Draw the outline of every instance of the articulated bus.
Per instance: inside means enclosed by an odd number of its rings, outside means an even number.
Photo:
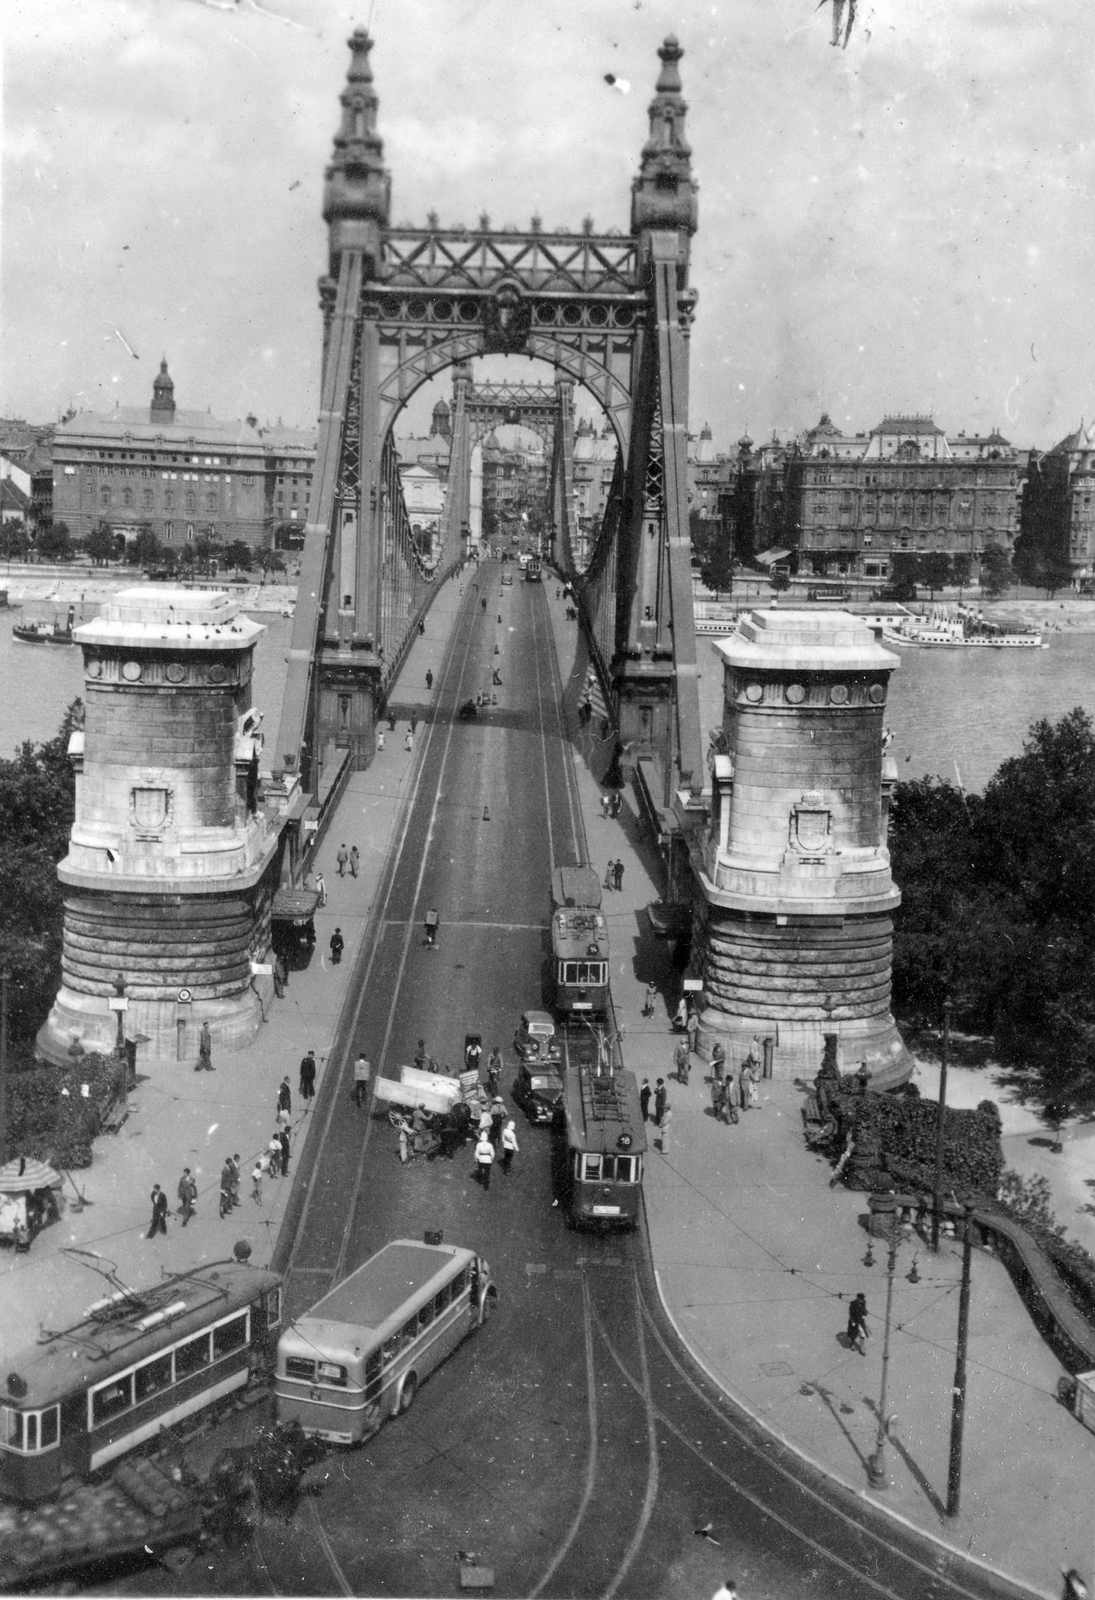
[[[205,1408],[248,1383],[254,1373],[270,1366],[281,1319],[281,1280],[278,1274],[232,1261],[174,1275],[146,1291],[120,1291],[89,1306],[81,1323],[61,1332],[44,1334],[25,1358],[8,1353],[5,1390],[0,1394],[0,1494],[22,1501],[40,1501],[57,1492],[64,1478],[87,1475],[156,1435],[164,1428]]]
[[[354,1445],[376,1432],[386,1418],[409,1410],[420,1384],[469,1332],[485,1323],[498,1298],[487,1262],[470,1249],[403,1239],[389,1243],[286,1329],[278,1344],[275,1392],[279,1420],[299,1422],[306,1433],[337,1444]]]
[[[634,1229],[638,1224],[646,1137],[635,1075],[627,1071],[598,1071],[587,1062],[568,1068],[565,1078],[565,1097],[568,1171],[567,1200],[569,1226],[578,1227]]]
[[[552,914],[551,929],[555,1008],[564,1016],[602,1016],[607,1013],[609,1004],[609,938],[606,920],[601,909],[601,887],[592,867],[556,867],[552,874]]]

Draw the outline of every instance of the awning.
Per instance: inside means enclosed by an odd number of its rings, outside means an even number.
[[[13,1194],[60,1186],[64,1180],[55,1170],[40,1160],[27,1157],[17,1157],[0,1167],[0,1193]]]
[[[271,909],[271,916],[273,921],[292,924],[298,926],[312,919],[320,903],[319,891],[303,889],[280,889],[275,894]]]
[[[778,548],[771,548],[755,556],[754,560],[760,565],[769,566],[788,557],[791,553],[790,549]]]

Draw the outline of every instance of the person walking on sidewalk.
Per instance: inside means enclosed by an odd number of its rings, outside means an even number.
[[[694,1004],[690,1004],[687,1023],[687,1033],[690,1053],[696,1053],[699,1025],[699,1014],[698,1009]]]
[[[465,1046],[465,1071],[478,1073],[482,1052],[481,1045],[477,1037],[473,1037]]]
[[[860,1291],[853,1299],[849,1306],[846,1334],[846,1339],[849,1346],[865,1356],[864,1339],[870,1335],[867,1325],[867,1304],[865,1295]]]
[[[283,1110],[291,1115],[291,1093],[289,1077],[285,1074],[279,1087],[277,1102],[278,1111]]]
[[[256,1161],[251,1172],[252,1188],[252,1198],[255,1203],[262,1205],[262,1179],[266,1168],[264,1156],[260,1156]]]
[[[381,728],[376,731],[376,748],[378,753],[383,752],[386,747],[386,734],[384,729]]]
[[[276,998],[282,998],[288,985],[288,971],[283,956],[279,953],[274,956],[273,969],[273,979]]]
[[[226,1158],[221,1170],[220,1179],[219,1204],[219,1216],[223,1219],[232,1210],[232,1175],[230,1163]]]
[[[427,670],[425,677],[425,681],[427,690],[432,692],[434,677],[432,670]]]
[[[642,1017],[647,1018],[653,1017],[658,992],[656,983],[652,980],[647,983],[642,1011]]]
[[[490,1121],[489,1138],[496,1150],[499,1146],[503,1128],[506,1118],[505,1106],[501,1097],[496,1095],[493,1099],[490,1108]]]
[[[325,882],[322,872],[317,871],[315,878],[315,890],[319,895],[319,903],[320,907],[326,907],[328,898]]]
[[[166,1234],[166,1220],[168,1208],[167,1196],[158,1183],[153,1186],[150,1197],[152,1206],[151,1224],[146,1238],[151,1239],[158,1233]]]
[[[616,862],[610,859],[607,865],[605,875],[603,887],[612,891],[616,886],[615,880]]]
[[[211,1033],[209,1028],[208,1021],[203,1021],[199,1037],[199,1055],[195,1071],[210,1071],[214,1070],[211,1059]]]
[[[359,1109],[367,1096],[368,1086],[371,1068],[368,1060],[362,1052],[354,1061],[354,1098]]]
[[[514,1119],[507,1119],[501,1135],[501,1147],[502,1153],[501,1170],[506,1176],[510,1173],[513,1157],[515,1153],[519,1152],[519,1145],[517,1139]]]
[[[727,1124],[737,1124],[739,1120],[739,1111],[741,1104],[741,1087],[738,1079],[734,1072],[730,1071],[727,1075],[726,1080],[721,1086],[724,1118]]]
[[[177,1193],[180,1203],[177,1214],[182,1217],[182,1224],[184,1228],[194,1212],[194,1201],[197,1195],[197,1186],[192,1176],[190,1167],[185,1167],[178,1183]]]
[[[349,861],[351,876],[356,879],[358,876],[360,860],[360,853],[356,844],[351,847]]]
[[[487,1090],[492,1099],[498,1094],[504,1062],[498,1045],[494,1046],[488,1059],[487,1072]]]
[[[715,1081],[722,1083],[726,1064],[726,1056],[725,1049],[721,1043],[717,1043],[712,1047],[711,1058],[712,1075]]]
[[[409,731],[412,736],[416,733],[418,718],[417,708],[413,708],[411,713]]]
[[[494,1147],[488,1135],[481,1127],[478,1141],[475,1148],[476,1174],[477,1180],[484,1189],[489,1191],[490,1185],[491,1169],[495,1154]]]
[[[404,748],[406,753],[413,753],[413,733],[409,728],[405,738]]]
[[[656,1125],[660,1125],[667,1106],[667,1092],[663,1078],[659,1077],[656,1081],[654,1100],[655,1111],[653,1120]]]
[[[687,1030],[689,1013],[686,997],[682,993],[672,1019],[672,1026],[675,1030],[683,1032]]]
[[[618,820],[621,814],[622,808],[622,799],[618,790],[612,792],[610,803],[610,817],[614,820]]]
[[[622,859],[618,859],[615,864],[614,871],[614,888],[618,891],[622,891],[624,872],[624,864]]]
[[[239,1153],[226,1157],[226,1162],[230,1174],[229,1183],[231,1207],[234,1208],[240,1204],[239,1195],[241,1168]]]
[[[667,1104],[663,1110],[659,1124],[659,1134],[660,1148],[663,1154],[667,1153],[669,1149],[669,1135],[673,1114],[672,1107]]]
[[[299,1071],[299,1091],[301,1098],[305,1103],[314,1097],[315,1091],[316,1068],[317,1066],[314,1049],[310,1049],[301,1061]]]
[[[652,1091],[648,1078],[644,1078],[641,1086],[639,1095],[641,1112],[644,1123],[650,1120],[650,1115],[649,1110]]]
[[[329,946],[332,965],[340,964],[344,948],[344,940],[339,926],[335,930],[330,939]]]
[[[336,855],[336,860],[338,871],[339,878],[344,878],[349,862],[349,854],[346,844],[341,843]]]
[[[673,1058],[676,1078],[680,1084],[687,1086],[689,1079],[690,1055],[686,1039],[681,1039],[675,1047]]]
[[[606,791],[601,795],[601,802],[602,816],[605,820],[609,819],[611,811],[611,795]]]
[[[278,1133],[281,1155],[281,1174],[288,1177],[290,1169],[290,1137],[287,1130],[283,1129]]]
[[[751,1053],[743,1063],[740,1076],[741,1082],[741,1096],[743,1109],[759,1109],[760,1104],[757,1083],[757,1063]]]
[[[712,1108],[715,1120],[719,1121],[723,1120],[726,1106],[726,1086],[720,1079],[712,1078],[710,1091]]]

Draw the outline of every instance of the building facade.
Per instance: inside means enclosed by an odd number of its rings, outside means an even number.
[[[309,506],[316,445],[315,434],[282,426],[260,427],[254,416],[237,423],[218,420],[208,413],[177,408],[167,362],[162,361],[148,408],[121,408],[109,416],[79,412],[57,427],[53,442],[53,517],[66,523],[75,539],[84,539],[101,523],[128,541],[147,529],[171,552],[204,537],[224,545],[240,540],[255,549],[272,547],[279,531],[299,523],[302,537]]]
[[[1047,452],[1030,451],[1022,504],[1021,527],[1015,557],[1017,570],[1026,581],[1047,584],[1068,581],[1089,589],[1095,579],[1095,428],[1082,425]]]

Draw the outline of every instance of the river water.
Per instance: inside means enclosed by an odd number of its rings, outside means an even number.
[[[1095,632],[1054,632],[1048,650],[895,649],[901,664],[891,679],[887,722],[895,736],[893,751],[901,778],[937,774],[953,783],[958,772],[966,789],[981,789],[1003,760],[1020,752],[1030,725],[1039,718],[1057,718],[1079,704],[1095,716]],[[9,613],[0,612],[0,756],[10,756],[22,740],[48,740],[57,730],[67,705],[82,692],[82,656],[78,648],[23,644],[11,638]],[[254,698],[272,735],[278,721],[292,621],[271,612],[254,615],[265,629],[255,650]],[[722,665],[708,636],[698,640],[702,726],[705,732],[722,721]]]

